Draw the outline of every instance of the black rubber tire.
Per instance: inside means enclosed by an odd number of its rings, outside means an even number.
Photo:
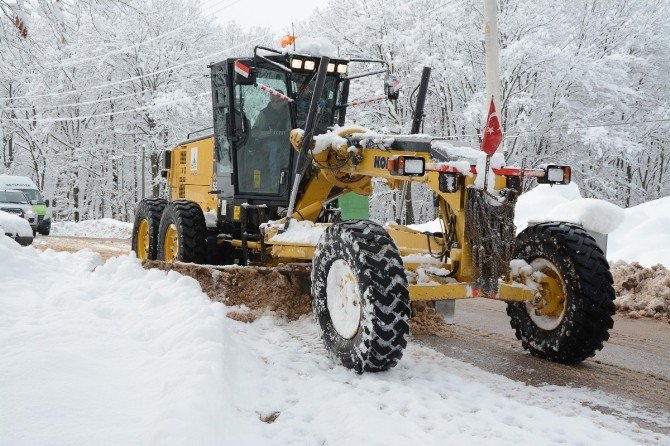
[[[598,244],[582,227],[568,223],[550,222],[528,227],[517,236],[515,252],[515,258],[520,258],[529,263],[535,258],[546,258],[560,271],[565,284],[566,302],[567,307],[562,322],[553,330],[544,330],[537,326],[530,317],[525,303],[515,302],[508,303],[507,312],[511,319],[511,325],[522,344],[533,355],[556,362],[566,364],[577,363],[595,355],[596,351],[603,349],[603,343],[609,339],[609,329],[613,328],[614,302],[615,294],[612,277],[607,260]]]
[[[392,239],[382,227],[373,222],[351,220],[334,224],[327,229],[316,246],[311,277],[314,315],[322,330],[322,338],[331,358],[337,362],[360,373],[384,371],[395,366],[402,356],[409,332],[410,304],[408,285],[401,256]],[[356,277],[361,297],[361,308],[362,316],[358,331],[351,340],[342,337],[334,328],[327,305],[327,279],[332,263],[340,258],[348,264]]]
[[[190,263],[207,263],[208,257],[207,231],[205,218],[202,210],[198,204],[194,202],[186,200],[176,200],[167,204],[160,220],[158,242],[158,260],[164,260],[165,237],[166,231],[170,224],[174,224],[177,229],[179,247],[178,252],[178,261]]]
[[[158,234],[159,226],[163,211],[167,204],[166,200],[158,198],[152,198],[150,199],[144,199],[139,202],[136,209],[132,236],[131,249],[137,254],[137,244],[138,232],[140,224],[143,219],[147,220],[149,228],[149,245],[148,260],[156,260],[158,251]]]

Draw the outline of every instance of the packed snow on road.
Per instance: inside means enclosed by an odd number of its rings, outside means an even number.
[[[21,247],[7,237],[0,238],[0,443],[11,445],[64,444],[157,444],[254,445],[275,444],[340,445],[439,444],[630,444],[670,442],[670,438],[646,431],[629,421],[586,407],[567,390],[531,387],[481,370],[411,342],[398,366],[387,373],[358,375],[330,361],[322,347],[317,326],[309,316],[290,323],[269,313],[248,324],[225,316],[236,309],[208,299],[194,279],[172,272],[144,269],[136,258],[126,255],[102,262],[98,254],[85,250],[73,254]]]
[[[133,224],[110,218],[104,218],[93,220],[84,220],[77,222],[67,221],[53,222],[51,234],[59,236],[95,238],[106,238],[131,239]]]

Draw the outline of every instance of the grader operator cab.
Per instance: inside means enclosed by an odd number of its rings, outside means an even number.
[[[408,340],[411,301],[445,302],[478,297],[507,301],[512,326],[525,349],[538,356],[562,363],[578,363],[601,349],[612,323],[614,293],[609,266],[599,246],[585,230],[571,223],[551,222],[531,226],[515,237],[514,206],[527,178],[553,184],[568,184],[571,170],[565,166],[544,166],[533,169],[506,167],[497,156],[490,158],[477,150],[457,148],[442,140],[422,136],[377,134],[345,123],[350,82],[364,76],[385,74],[386,97],[391,100],[398,98],[398,84],[385,67],[351,75],[353,65],[366,67],[383,61],[334,59],[282,53],[257,46],[253,57],[230,59],[211,65],[214,135],[190,139],[166,154],[166,173],[171,199],[144,199],[138,204],[132,242],[138,258],[171,262],[273,267],[280,265],[311,265],[312,306],[330,357],[357,372],[386,370],[397,363]],[[382,226],[371,221],[338,221],[328,205],[348,191],[370,196],[373,178],[383,178],[391,188],[401,189],[410,182],[422,183],[433,191],[442,231],[426,234],[398,224]]]

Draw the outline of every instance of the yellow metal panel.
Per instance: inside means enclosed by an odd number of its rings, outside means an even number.
[[[464,299],[473,297],[473,289],[469,284],[457,283],[452,284],[446,284],[434,286],[424,285],[411,285],[408,287],[410,295],[410,299],[413,301],[428,301],[439,300],[460,299]]]
[[[215,177],[214,160],[214,139],[210,137],[180,145],[172,150],[171,164],[168,176],[168,183],[171,190],[173,199],[186,199],[198,203],[204,212],[217,210],[217,198],[215,194],[211,194]]]
[[[525,301],[533,301],[535,298],[535,292],[529,288],[517,283],[512,284],[506,283],[502,283],[499,288],[498,294],[496,298],[497,300],[522,302]]]
[[[298,260],[309,260],[313,259],[315,247],[306,245],[282,244],[273,244],[271,250],[272,257],[276,258]]]
[[[236,220],[240,220],[240,216],[241,208],[240,206],[234,206],[233,211],[233,219]]]
[[[411,254],[428,254],[432,251],[433,255],[442,251],[443,247],[437,243],[434,237],[428,237],[424,234],[407,227],[398,225],[394,225],[387,228],[387,231],[394,241],[403,256]]]

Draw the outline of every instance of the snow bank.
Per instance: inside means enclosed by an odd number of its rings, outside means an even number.
[[[4,234],[9,233],[13,236],[26,237],[32,237],[33,233],[29,223],[25,219],[13,214],[2,211],[0,211],[0,236],[4,236]]]
[[[109,218],[104,218],[96,220],[85,220],[78,222],[52,222],[51,235],[96,238],[115,238],[128,239],[132,237],[133,224]]]
[[[128,256],[116,258],[101,266],[100,255],[87,251],[74,254],[13,248],[5,244],[0,244],[0,368],[0,391],[2,410],[0,426],[0,443],[16,445],[63,444],[129,445],[134,444],[214,444],[226,435],[222,421],[226,397],[223,364],[225,335],[221,323],[223,307],[208,300],[195,280],[177,274],[143,270],[138,260]]]
[[[638,205],[624,210],[625,216],[621,225],[609,235],[608,246],[608,258],[613,261],[622,260],[629,262],[639,262],[642,266],[650,267],[659,263],[670,268],[670,196]]]
[[[133,256],[115,258],[100,267],[99,255],[84,251],[74,254],[18,248],[1,239],[0,246],[0,393],[3,407],[0,437],[2,444],[190,445],[357,444],[516,444],[554,443],[619,445],[662,442],[667,438],[645,431],[630,422],[583,406],[580,400],[563,395],[560,389],[549,391],[509,380],[410,343],[399,366],[387,373],[358,375],[331,362],[322,346],[317,326],[310,316],[289,324],[267,315],[247,324],[225,317],[229,309],[206,298],[194,279],[156,270],[144,270]]]

